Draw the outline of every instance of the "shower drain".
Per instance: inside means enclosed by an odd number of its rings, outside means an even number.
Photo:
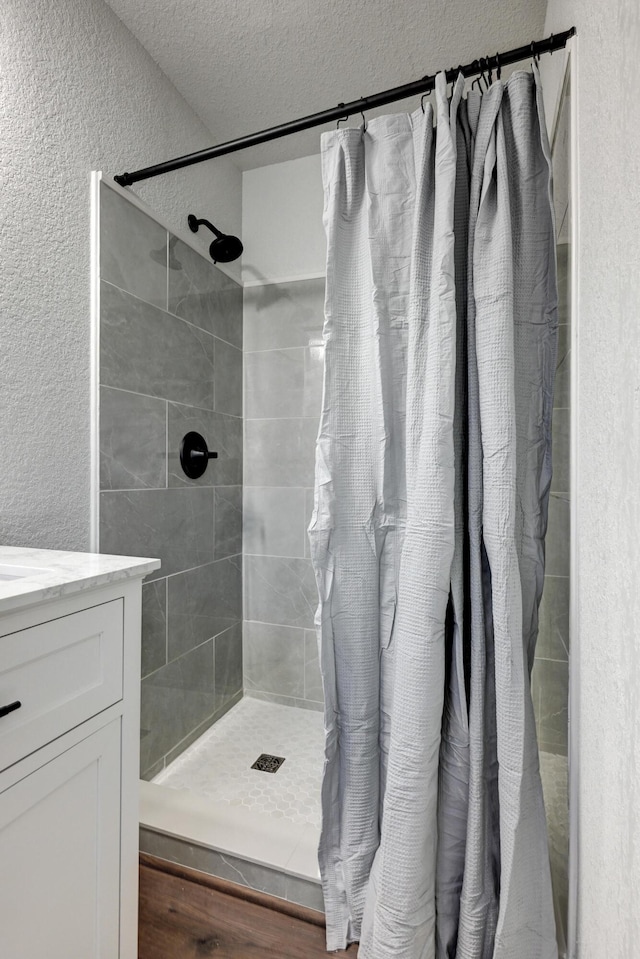
[[[269,773],[276,773],[284,762],[286,758],[262,753],[256,760],[250,768]]]

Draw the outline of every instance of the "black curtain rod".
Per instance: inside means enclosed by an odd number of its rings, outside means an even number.
[[[285,136],[341,119],[418,94],[425,94],[434,90],[436,74],[369,96],[321,112],[177,158],[114,177],[116,182],[124,187],[134,183]],[[460,72],[466,77],[477,75],[488,70],[498,70],[502,67],[564,48],[567,42],[577,32],[574,27],[566,31],[512,50],[450,69],[446,71],[446,82],[454,82]]]

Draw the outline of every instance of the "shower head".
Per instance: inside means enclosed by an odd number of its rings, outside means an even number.
[[[239,238],[235,236],[225,234],[220,231],[209,221],[205,219],[198,219],[194,214],[189,214],[188,219],[188,224],[191,231],[195,233],[198,231],[200,225],[204,225],[214,233],[215,237],[209,248],[210,255],[214,262],[221,262],[225,263],[230,262],[238,258],[243,253],[243,245]]]

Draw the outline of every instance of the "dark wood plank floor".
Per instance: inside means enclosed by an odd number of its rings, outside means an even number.
[[[324,917],[321,913],[143,854],[140,858],[140,904],[139,959],[259,959],[326,959]],[[331,956],[356,958],[357,946],[353,945],[345,952],[334,952]]]

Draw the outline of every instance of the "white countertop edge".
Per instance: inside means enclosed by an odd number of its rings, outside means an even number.
[[[27,606],[64,597],[113,583],[144,577],[161,566],[160,559],[64,551],[0,546],[0,573],[3,567],[17,567],[33,569],[33,575],[0,582],[0,614],[11,612]]]

